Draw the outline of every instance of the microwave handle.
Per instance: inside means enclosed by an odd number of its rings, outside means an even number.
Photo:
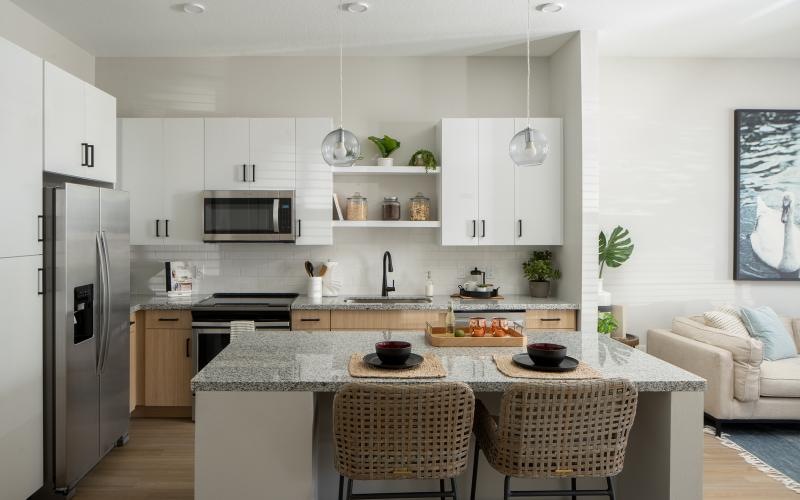
[[[279,225],[279,210],[280,198],[274,198],[273,201],[273,212],[272,210],[274,232],[278,234],[280,230]]]

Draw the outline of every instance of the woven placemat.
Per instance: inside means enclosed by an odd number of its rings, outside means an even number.
[[[493,358],[498,369],[502,373],[507,376],[517,378],[554,379],[591,379],[602,378],[602,375],[592,367],[581,361],[575,370],[567,372],[547,372],[528,369],[519,366],[513,362],[511,355],[500,355],[494,354]]]
[[[435,355],[430,353],[422,355],[424,359],[422,363],[416,367],[399,370],[388,370],[376,368],[368,364],[363,361],[364,354],[360,353],[355,353],[351,355],[348,365],[348,370],[351,376],[356,377],[383,378],[397,378],[401,379],[420,378],[439,378],[447,376],[447,371],[439,358]]]

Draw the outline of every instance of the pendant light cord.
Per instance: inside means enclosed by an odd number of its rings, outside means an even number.
[[[527,126],[531,127],[530,112],[530,104],[532,88],[531,67],[531,0],[527,0],[527,16],[526,39],[526,50],[527,72],[527,82],[526,105],[526,114]]]
[[[342,6],[342,0],[339,0],[338,12],[337,17],[338,17],[339,39],[339,73],[340,113],[339,128],[343,129],[343,26],[342,15],[343,11]]]

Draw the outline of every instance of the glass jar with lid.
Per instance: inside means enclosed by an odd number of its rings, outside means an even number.
[[[382,219],[385,221],[395,221],[400,220],[401,214],[401,206],[397,196],[388,196],[384,198],[382,205]]]
[[[355,192],[352,196],[347,198],[346,215],[347,220],[356,221],[367,221],[367,198],[362,196],[359,192]]]
[[[430,220],[430,198],[425,197],[423,193],[418,192],[415,197],[410,198],[409,207],[409,219],[412,221],[426,221]]]

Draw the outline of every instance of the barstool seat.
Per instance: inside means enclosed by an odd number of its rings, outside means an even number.
[[[477,401],[474,427],[476,439],[473,467],[471,499],[475,498],[479,453],[481,449],[492,467],[505,476],[503,499],[515,497],[567,496],[606,496],[615,499],[612,478],[622,472],[628,438],[635,416],[638,394],[632,382],[622,379],[541,381],[513,385],[503,394],[499,419],[493,418],[482,402]],[[571,478],[571,490],[512,491],[509,484],[511,478]],[[605,478],[607,489],[578,490],[576,478]]]
[[[344,385],[335,395],[333,407],[333,427],[335,443],[335,466],[339,474],[339,499],[342,499],[344,478],[347,478],[346,500],[376,498],[458,498],[455,478],[467,468],[475,402],[473,391],[464,383],[440,383],[396,385],[355,383]],[[353,493],[353,480],[394,480],[398,479],[439,479],[439,491],[429,491],[405,493]],[[450,491],[445,490],[445,480],[450,480]]]

